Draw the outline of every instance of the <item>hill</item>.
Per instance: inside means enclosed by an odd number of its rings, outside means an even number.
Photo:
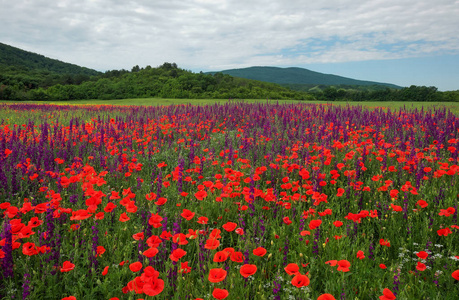
[[[377,86],[381,86],[395,89],[399,89],[402,87],[392,84],[369,81],[358,80],[330,74],[326,74],[317,72],[302,68],[294,67],[287,68],[271,67],[250,67],[249,68],[222,70],[221,73],[236,77],[244,78],[286,85],[295,90],[304,89],[303,84],[312,89],[315,85],[334,86]],[[208,72],[212,74],[217,72]]]
[[[100,72],[87,68],[45,57],[45,56],[0,43],[0,85],[8,86],[21,90],[27,90],[42,87],[46,87],[58,84],[65,84],[80,83],[84,81],[89,80],[91,76],[95,76],[101,74]]]

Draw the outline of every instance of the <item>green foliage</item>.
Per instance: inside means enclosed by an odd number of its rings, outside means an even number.
[[[166,63],[156,68],[148,67],[144,69],[137,66],[133,67],[131,72],[125,70],[117,71],[109,71],[91,80],[83,81],[79,84],[59,84],[43,89],[27,93],[22,100],[65,100],[88,99],[107,99],[146,98],[152,97],[186,99],[204,99],[208,98],[221,99],[237,98],[242,99],[312,99],[308,93],[293,91],[275,84],[233,77],[219,73],[212,75],[201,73],[194,73],[178,68],[175,63]]]

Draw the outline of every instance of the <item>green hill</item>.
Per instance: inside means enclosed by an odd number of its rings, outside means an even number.
[[[89,80],[91,76],[95,76],[101,74],[100,72],[72,64],[59,61],[59,60],[48,58],[42,55],[26,51],[1,43],[0,44],[0,86],[7,87],[10,89],[26,91],[40,87],[48,87],[57,84],[67,84],[80,83]]]
[[[298,67],[283,68],[275,67],[250,67],[249,68],[222,70],[221,73],[230,75],[236,77],[251,79],[262,81],[275,83],[288,86],[293,89],[297,90],[304,89],[304,86],[311,88],[317,85],[332,86],[381,86],[395,89],[399,89],[402,87],[392,84],[358,80],[330,74],[325,74]],[[212,74],[216,72],[208,72]]]

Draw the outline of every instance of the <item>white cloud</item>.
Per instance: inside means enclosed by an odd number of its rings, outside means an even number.
[[[300,0],[245,1],[239,0],[173,0],[141,1],[104,0],[60,1],[56,3],[43,0],[0,0],[0,22],[2,42],[51,57],[100,70],[130,68],[134,65],[159,65],[166,61],[175,62],[182,67],[207,70],[256,65],[299,65],[307,63],[337,62],[412,57],[442,53],[459,54],[459,40],[456,31],[459,26],[459,1],[453,0],[414,0],[334,0],[309,2]]]

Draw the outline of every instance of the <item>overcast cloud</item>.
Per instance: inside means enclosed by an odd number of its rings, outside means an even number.
[[[354,0],[334,0],[320,1],[286,0],[255,1],[247,0],[129,0],[59,0],[54,3],[48,0],[0,0],[0,42],[64,61],[99,70],[130,68],[135,65],[143,67],[147,65],[156,66],[166,62],[176,62],[180,67],[193,70],[216,70],[257,65],[276,66],[306,66],[310,64],[339,63],[448,55],[459,56],[459,0],[374,0],[370,1]]]

